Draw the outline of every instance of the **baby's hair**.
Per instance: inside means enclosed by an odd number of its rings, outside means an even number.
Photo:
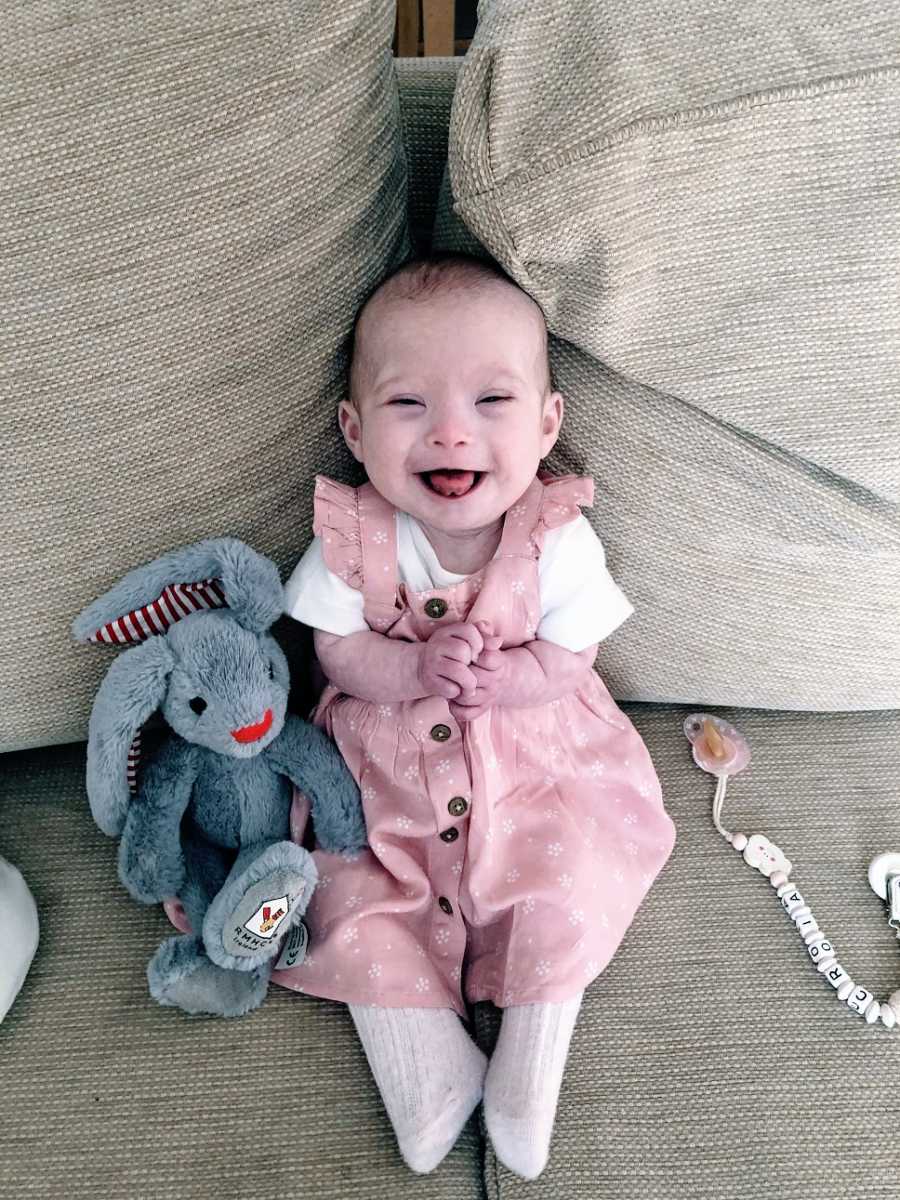
[[[499,282],[513,287],[531,300],[540,315],[543,338],[544,395],[553,390],[548,350],[546,324],[540,307],[521,287],[494,262],[464,252],[437,251],[409,259],[396,268],[372,288],[359,308],[349,338],[347,351],[349,398],[356,405],[360,390],[361,356],[357,354],[357,330],[364,311],[376,295],[389,299],[426,300],[438,293],[457,290],[477,294],[495,286]]]

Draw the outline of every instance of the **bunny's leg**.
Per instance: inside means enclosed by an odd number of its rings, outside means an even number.
[[[163,942],[149,964],[147,971],[151,994],[161,1005],[177,1007],[191,1014],[239,1016],[259,1006],[265,997],[271,970],[267,964],[254,972],[236,972],[227,970],[211,962],[199,937],[187,935],[172,937]],[[201,842],[185,842],[186,877],[180,898],[193,929],[200,929],[211,899],[219,889],[227,876],[228,866],[222,851]]]
[[[453,1146],[466,1122],[481,1098],[487,1059],[466,1032],[457,1014],[449,1009],[417,1008],[393,1008],[350,1004],[350,1011],[398,1142],[400,1153],[409,1167],[418,1174],[433,1171]]]
[[[207,909],[202,924],[203,943],[211,960],[220,966],[241,972],[252,971],[273,959],[279,953],[282,936],[303,916],[318,878],[314,862],[309,852],[292,842],[282,841],[260,842],[242,848],[226,881]]]
[[[563,1002],[530,1004],[508,1007],[504,1010],[499,1037],[491,1059],[485,1083],[484,1106],[485,1122],[497,1156],[509,1169],[526,1179],[534,1179],[546,1165],[561,1083],[571,1037],[584,992]]]

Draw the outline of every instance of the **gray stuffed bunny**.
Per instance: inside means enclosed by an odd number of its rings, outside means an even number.
[[[76,640],[130,645],[111,665],[98,693],[90,716],[86,788],[94,820],[107,835],[120,836],[119,877],[134,898],[148,904],[179,900],[191,931],[163,941],[147,967],[150,992],[158,1002],[192,1012],[239,1016],[261,1004],[285,933],[299,922],[318,879],[312,856],[289,837],[294,786],[309,800],[318,844],[332,852],[353,852],[365,845],[365,828],[358,788],[337,749],[320,729],[286,712],[289,683],[288,663],[268,629],[283,611],[282,586],[276,565],[236,539],[222,537],[181,548],[133,571],[81,613],[72,626]],[[142,770],[139,790],[135,782],[141,725],[159,708],[173,733]]]

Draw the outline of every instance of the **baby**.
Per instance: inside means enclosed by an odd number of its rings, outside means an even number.
[[[634,611],[606,570],[603,548],[579,506],[592,506],[592,478],[538,472],[559,434],[564,406],[550,379],[546,326],[539,306],[496,267],[469,256],[447,254],[408,262],[379,285],[358,314],[351,357],[349,398],[339,403],[338,421],[346,443],[369,477],[359,489],[317,475],[313,540],[287,584],[287,612],[314,629],[315,651],[328,681],[312,719],[334,739],[360,786],[370,847],[354,857],[315,853],[320,880],[307,914],[310,953],[300,965],[275,975],[279,983],[348,1005],[403,1155],[413,1171],[428,1173],[443,1159],[481,1099],[487,1128],[499,1160],[523,1178],[536,1178],[546,1163],[568,1046],[585,987],[605,968],[675,841],[647,748],[593,669],[597,646]],[[467,1033],[468,1003],[491,1001],[505,1011],[490,1063]]]

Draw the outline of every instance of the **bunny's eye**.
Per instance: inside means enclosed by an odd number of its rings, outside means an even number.
[[[207,707],[207,702],[201,697],[198,696],[191,699],[189,703],[190,708],[198,715],[202,714]]]
[[[270,661],[269,668],[269,679],[274,681],[274,666]]]

